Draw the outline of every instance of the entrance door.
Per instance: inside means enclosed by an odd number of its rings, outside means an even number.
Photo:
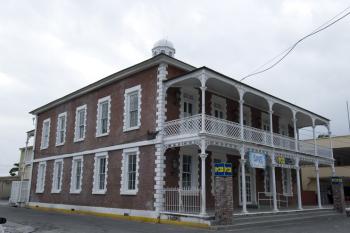
[[[255,183],[255,169],[251,168],[250,167],[246,165],[245,170],[246,176],[245,174],[246,186],[246,198],[247,204],[253,204],[256,202]],[[239,201],[241,205],[242,203],[242,183],[241,168],[240,166],[239,173],[240,173],[239,186],[240,191],[239,194]]]

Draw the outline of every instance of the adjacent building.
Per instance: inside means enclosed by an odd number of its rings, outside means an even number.
[[[299,129],[306,127],[321,127],[330,128],[329,119],[235,80],[207,67],[196,67],[174,58],[175,50],[171,42],[162,40],[156,43],[152,51],[153,57],[109,76],[38,108],[31,112],[36,118],[33,169],[32,173],[29,205],[63,209],[91,211],[152,218],[169,218],[174,215],[200,222],[213,215],[215,189],[214,164],[220,162],[228,162],[233,164],[233,191],[235,209],[244,213],[261,208],[274,211],[285,208],[303,208],[301,192],[300,167],[307,164],[312,165],[318,173],[321,166],[333,167],[332,151],[328,145],[318,145],[313,141],[308,143],[298,140]],[[318,197],[318,207],[323,205]]]
[[[350,203],[350,135],[345,135],[343,136],[336,136],[331,138],[332,141],[333,153],[335,161],[335,172],[337,176],[343,179],[345,199],[347,203]],[[317,191],[316,184],[316,174],[313,167],[303,167],[301,173],[302,175],[303,197],[306,203],[311,204],[315,204],[316,202]],[[332,170],[328,167],[321,167],[320,170],[320,180],[321,198],[323,203],[328,204],[332,204],[332,197],[331,184]],[[325,146],[329,144],[329,137],[322,137],[317,139],[317,144]]]

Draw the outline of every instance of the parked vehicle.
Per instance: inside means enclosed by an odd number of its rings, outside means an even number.
[[[0,224],[4,224],[6,223],[6,218],[1,218],[0,216]],[[4,233],[4,230],[2,226],[0,225],[0,233]]]

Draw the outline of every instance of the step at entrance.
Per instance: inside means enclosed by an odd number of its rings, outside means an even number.
[[[212,226],[212,229],[227,229],[238,230],[270,226],[282,225],[295,222],[301,223],[304,221],[311,221],[314,219],[324,218],[325,219],[329,218],[338,217],[342,215],[331,209],[317,209],[313,210],[297,211],[290,212],[264,213],[260,213],[235,216],[233,218],[233,225],[222,225]]]

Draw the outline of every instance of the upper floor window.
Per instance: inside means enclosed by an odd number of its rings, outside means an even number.
[[[121,194],[131,195],[135,195],[137,193],[138,189],[138,175],[139,153],[139,149],[137,148],[133,148],[129,149],[125,149],[123,152],[122,171],[122,178],[121,176],[122,181]]]
[[[292,190],[292,182],[291,169],[286,168],[282,168],[282,181],[283,195],[286,196],[291,196],[293,195]]]
[[[77,157],[74,157],[72,160],[72,166],[71,181],[70,192],[73,193],[80,193],[82,188],[82,184],[83,166],[83,157],[81,156]]]
[[[76,109],[75,124],[75,131],[74,140],[75,142],[84,140],[85,138],[86,128],[86,124],[87,106],[85,105],[81,106],[80,106]]]
[[[61,192],[62,183],[63,165],[63,160],[61,159],[57,160],[56,159],[54,163],[53,178],[52,188],[51,192],[53,193],[57,193]]]
[[[110,106],[111,98],[112,97],[108,96],[98,100],[97,113],[97,119],[96,136],[104,136],[109,134],[110,120]]]
[[[47,119],[43,121],[42,130],[41,147],[39,148],[44,149],[48,148],[49,144],[50,128],[50,118]]]
[[[270,117],[268,113],[262,112],[261,113],[262,129],[266,131],[270,131]]]
[[[42,193],[44,192],[45,182],[46,166],[46,162],[40,162],[38,165],[37,176],[36,189],[36,193]]]
[[[108,154],[104,152],[105,153],[97,153],[95,156],[95,164],[94,175],[93,190],[93,194],[105,194],[105,193],[107,190],[107,179],[108,165]]]
[[[211,115],[217,118],[224,119],[226,119],[226,107],[227,109],[226,99],[215,95],[212,95],[211,102]]]
[[[66,131],[67,113],[68,112],[64,112],[64,113],[59,114],[57,119],[57,123],[56,140],[56,146],[63,145],[65,143]]]
[[[139,85],[125,90],[124,99],[124,131],[132,130],[134,129],[138,129],[141,125],[141,86]]]

